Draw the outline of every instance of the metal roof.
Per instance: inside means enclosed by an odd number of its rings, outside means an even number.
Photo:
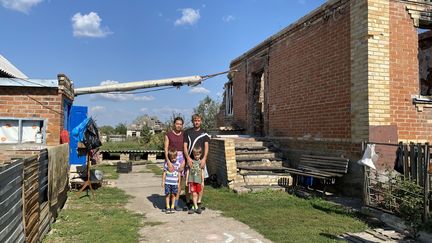
[[[27,87],[38,87],[57,88],[58,86],[58,80],[56,79],[49,80],[47,79],[31,79],[11,78],[0,78],[0,86],[6,86]]]
[[[4,57],[1,54],[0,57],[0,72],[4,73],[7,77],[16,78],[20,78],[27,79],[28,77],[17,68]]]

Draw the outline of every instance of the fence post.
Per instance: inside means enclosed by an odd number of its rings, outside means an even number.
[[[410,174],[409,157],[409,153],[408,146],[407,144],[403,144],[404,164],[404,179],[408,179],[410,178]]]
[[[407,179],[412,180],[416,180],[415,175],[416,177],[416,168],[415,170],[416,162],[416,157],[415,146],[413,142],[410,142],[410,158],[409,162],[410,170],[410,177]]]
[[[363,186],[363,200],[365,205],[370,206],[370,202],[369,183],[369,169],[367,166],[363,166],[363,173],[364,177]],[[367,143],[368,142],[364,141],[362,143],[362,155],[363,155],[367,145]]]
[[[429,198],[430,182],[428,170],[430,161],[430,152],[429,143],[425,143],[424,156],[423,184],[424,186],[424,206],[423,219],[423,223],[427,222],[429,218],[429,209],[430,203]]]
[[[423,147],[419,142],[417,145],[417,150],[418,152],[416,162],[416,169],[417,185],[424,186],[423,181],[423,162],[424,158],[423,153]],[[425,153],[427,152],[425,151],[424,151]]]

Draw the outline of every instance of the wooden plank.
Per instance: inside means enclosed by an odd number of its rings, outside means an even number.
[[[334,160],[323,158],[317,158],[303,157],[303,156],[299,159],[301,160],[314,161],[318,161],[331,164],[347,164],[350,162],[346,160],[342,161],[338,160]]]
[[[345,171],[333,170],[324,170],[318,169],[314,167],[304,166],[299,166],[299,169],[307,171],[312,171],[318,173],[322,173],[330,176],[334,176],[339,177],[343,176],[344,173],[345,175]]]
[[[344,161],[349,162],[349,159],[340,157],[334,157],[326,156],[310,155],[302,155],[302,157],[318,159],[322,159],[338,161]]]
[[[325,165],[309,163],[303,163],[298,165],[299,167],[302,166],[306,166],[313,167],[319,169],[325,170],[326,169],[331,169],[336,170],[345,171],[349,168],[345,167],[334,167]]]
[[[309,176],[320,179],[330,179],[331,177],[310,172],[306,172],[301,170],[298,170],[293,168],[289,168],[284,171],[294,174],[306,176]]]
[[[403,165],[404,171],[404,176],[407,180],[409,177],[409,153],[407,144],[404,144],[403,147],[403,151],[404,157],[403,161],[404,161]]]
[[[332,161],[324,160],[320,160],[312,159],[302,158],[301,160],[300,158],[300,163],[311,163],[322,164],[332,166],[337,166],[344,167],[348,166],[348,163],[344,162],[340,163],[335,163]]]
[[[300,161],[303,162],[314,162],[324,164],[339,166],[344,166],[348,165],[348,162],[344,161],[338,161],[338,162],[331,160],[312,159],[310,158],[301,158]]]
[[[269,171],[283,171],[288,168],[284,167],[280,167],[264,166],[237,166],[238,169],[248,170],[252,170]]]

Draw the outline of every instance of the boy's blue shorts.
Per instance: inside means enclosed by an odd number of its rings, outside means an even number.
[[[178,192],[178,185],[173,185],[165,184],[165,195],[173,194],[177,194]]]

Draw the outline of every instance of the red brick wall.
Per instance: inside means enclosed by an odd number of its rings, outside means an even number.
[[[351,102],[350,91],[350,22],[349,5],[344,10],[342,15],[337,15],[336,21],[333,17],[328,20],[297,31],[274,44],[269,47],[269,57],[261,52],[231,67],[240,71],[234,75],[234,119],[247,129],[248,123],[246,114],[251,112],[250,107],[252,90],[247,90],[246,86],[250,84],[252,79],[248,78],[248,84],[246,84],[246,68],[249,75],[264,68],[266,77],[268,81],[267,94],[269,118],[268,123],[268,136],[277,136],[300,137],[307,136],[325,138],[350,138],[350,106]],[[266,48],[262,52],[267,52]]]
[[[408,13],[405,9],[405,5],[391,0],[390,5],[390,12],[391,16],[390,21],[390,92],[391,120],[392,124],[397,126],[399,140],[432,140],[432,124],[427,121],[432,119],[432,108],[426,108],[421,112],[417,111],[412,101],[412,95],[419,95],[419,73],[418,50],[418,38],[417,29],[413,26],[413,21]]]
[[[308,135],[326,138],[350,138],[350,23],[349,10],[336,22],[332,20],[326,23],[318,24],[307,30],[301,31],[272,47],[270,55],[269,84],[269,98],[270,120],[269,129],[270,135],[300,137]]]
[[[60,132],[63,127],[63,110],[62,105],[63,99],[57,88],[39,88],[17,87],[2,87],[0,90],[0,117],[29,118],[45,118],[47,122],[46,127],[46,137],[47,145],[58,145],[60,142]]]
[[[234,123],[242,128],[247,128],[247,102],[246,83],[247,85],[246,78],[246,74],[247,76],[246,70],[247,66],[245,62],[242,62],[237,65],[230,68],[239,70],[233,76],[233,113]]]

